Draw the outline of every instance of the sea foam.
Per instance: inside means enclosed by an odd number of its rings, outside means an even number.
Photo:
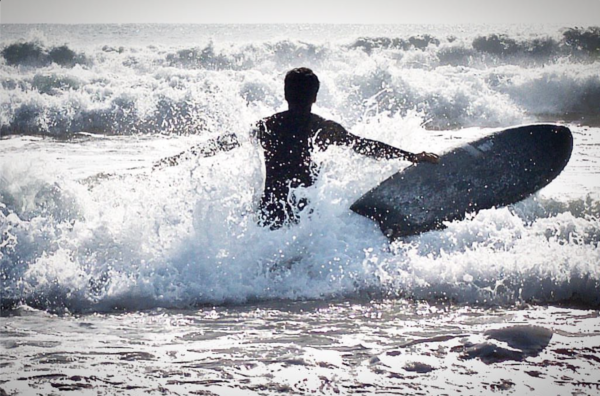
[[[466,304],[495,305],[570,301],[597,306],[600,287],[598,240],[600,233],[597,187],[597,129],[578,126],[599,115],[594,105],[600,88],[595,28],[532,32],[530,36],[487,28],[470,31],[451,29],[431,33],[407,31],[382,33],[379,27],[330,36],[245,38],[218,27],[182,26],[183,39],[169,39],[170,26],[139,26],[140,38],[132,26],[50,26],[36,27],[47,34],[26,35],[22,26],[3,27],[0,66],[1,81],[0,130],[1,135],[45,135],[59,140],[20,136],[2,140],[0,167],[0,281],[4,307],[22,303],[48,310],[99,311],[237,303],[275,299],[304,299],[345,297],[439,299]],[[513,206],[483,211],[465,221],[446,224],[447,228],[390,244],[374,223],[347,210],[353,201],[407,163],[366,159],[340,147],[314,156],[321,165],[319,180],[313,187],[296,191],[311,201],[298,226],[273,232],[256,225],[256,204],[263,180],[261,161],[248,133],[258,119],[284,109],[282,82],[286,71],[295,66],[312,66],[322,83],[314,112],[341,123],[354,133],[413,151],[441,152],[462,141],[472,140],[498,127],[547,119],[572,119],[576,150],[564,174],[539,194]],[[152,163],[196,144],[236,134],[241,146],[203,158],[187,155],[176,166],[153,167]]]

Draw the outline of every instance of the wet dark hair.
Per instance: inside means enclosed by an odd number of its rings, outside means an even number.
[[[285,77],[285,99],[290,103],[305,105],[312,104],[316,99],[317,93],[319,89],[320,83],[318,78],[311,69],[303,67],[290,70]]]

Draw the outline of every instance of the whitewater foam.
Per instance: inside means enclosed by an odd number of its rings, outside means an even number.
[[[469,126],[492,127],[532,121],[539,117],[559,119],[594,119],[600,86],[597,70],[597,49],[598,33],[597,28],[557,30],[550,34],[543,30],[528,37],[478,30],[470,34],[440,36],[402,32],[402,36],[365,36],[353,38],[307,41],[301,39],[263,40],[248,43],[211,38],[209,28],[196,27],[202,39],[193,45],[184,36],[179,44],[164,40],[157,43],[150,28],[136,46],[131,40],[136,31],[122,26],[102,26],[107,35],[103,36],[82,26],[78,34],[90,37],[87,45],[76,40],[70,31],[76,27],[38,26],[17,26],[3,27],[1,75],[3,96],[0,117],[0,133],[62,136],[81,131],[114,134],[158,133],[173,134],[197,133],[232,126],[238,128],[250,120],[236,116],[240,109],[248,108],[253,116],[268,114],[282,106],[280,81],[286,70],[299,65],[308,65],[318,71],[323,83],[318,105],[339,117],[344,124],[351,126],[377,113],[406,115],[409,110],[421,112],[429,128],[444,129]],[[97,40],[117,33],[110,44]],[[165,26],[157,25],[155,29],[158,33]]]
[[[599,115],[595,106],[600,86],[595,29],[513,29],[509,28],[315,27],[311,34],[292,26],[281,36],[275,27],[239,27],[235,32],[220,26],[11,26],[3,27],[1,66],[0,134],[22,135],[0,141],[0,277],[3,305],[27,304],[48,310],[101,311],[248,302],[259,300],[331,298],[342,296],[406,297],[495,305],[578,300],[591,305],[599,304],[598,242],[600,233],[598,194],[597,129],[578,126]],[[364,159],[341,147],[314,155],[322,169],[316,185],[296,192],[312,202],[298,227],[271,232],[256,225],[255,204],[262,185],[262,166],[247,132],[257,120],[284,108],[282,82],[285,71],[294,66],[313,66],[322,81],[315,112],[339,122],[355,133],[413,151],[441,152],[454,145],[489,133],[491,128],[548,119],[578,119],[572,126],[576,149],[570,164],[559,178],[540,193],[514,206],[483,211],[465,222],[449,223],[447,229],[389,244],[375,224],[347,210],[352,201],[407,163]],[[203,159],[184,155],[178,165],[152,168],[154,163],[188,148],[234,132],[241,146]],[[61,140],[22,136],[26,134],[57,137]]]
[[[81,311],[136,310],[160,306],[178,308],[207,304],[242,303],[259,300],[331,298],[343,296],[402,297],[430,300],[442,299],[471,304],[500,305],[530,302],[547,303],[571,300],[598,305],[600,228],[597,197],[569,198],[536,196],[513,206],[483,211],[466,221],[449,223],[446,229],[395,242],[391,246],[374,223],[347,210],[351,202],[376,183],[403,166],[399,161],[380,162],[360,157],[343,148],[335,148],[317,156],[322,165],[321,176],[315,186],[297,191],[312,201],[297,227],[272,231],[257,226],[254,207],[262,180],[260,160],[250,141],[242,141],[242,146],[204,159],[190,158],[175,166],[152,171],[153,156],[161,156],[160,149],[139,157],[161,141],[153,138],[141,141],[120,137],[103,140],[113,143],[103,146],[36,140],[27,145],[13,144],[12,156],[29,157],[29,163],[9,161],[1,163],[0,210],[3,305],[21,302],[43,309]],[[96,177],[69,173],[76,163],[88,160],[75,152],[92,150],[98,172],[116,160],[115,149],[130,161],[119,164],[122,170]],[[416,129],[413,133],[413,142],[395,140],[399,144],[417,147],[426,132],[433,146],[448,145],[447,135]],[[41,154],[55,145],[63,147],[55,155],[70,147],[74,155],[62,163]],[[383,124],[377,137],[382,140],[394,140],[395,134]],[[136,158],[144,158],[148,165],[140,170],[128,170],[132,164],[140,165]]]

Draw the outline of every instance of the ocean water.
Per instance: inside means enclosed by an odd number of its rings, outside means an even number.
[[[1,25],[0,48],[0,333],[0,394],[190,394],[215,395],[328,394],[600,394],[600,334],[600,29],[556,26],[141,25]],[[414,151],[440,152],[508,126],[549,121],[571,127],[575,147],[569,165],[554,182],[531,197],[512,206],[485,210],[439,230],[389,243],[374,223],[347,210],[354,200],[408,163],[366,159],[342,147],[316,154],[322,170],[316,185],[296,192],[309,198],[311,207],[295,227],[272,231],[257,226],[255,210],[263,176],[260,155],[248,136],[254,121],[284,109],[283,78],[289,68],[311,66],[322,82],[314,112],[341,123],[354,133]],[[241,145],[204,156],[184,155],[176,165],[166,166],[159,161],[197,146],[213,148],[215,140],[234,133]]]

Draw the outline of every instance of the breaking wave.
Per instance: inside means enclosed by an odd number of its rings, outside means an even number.
[[[242,109],[267,114],[283,107],[281,83],[284,72],[299,65],[308,65],[318,72],[323,84],[317,105],[320,111],[335,117],[349,127],[376,115],[403,116],[415,111],[421,114],[423,124],[432,129],[448,129],[473,126],[489,127],[540,120],[572,120],[590,123],[598,123],[597,103],[600,95],[600,77],[598,72],[600,28],[570,28],[551,36],[542,34],[526,38],[494,33],[457,37],[425,34],[402,37],[361,37],[348,41],[308,42],[290,39],[244,43],[210,40],[203,44],[133,46],[129,43],[91,44],[55,44],[43,37],[5,41],[1,50],[2,103],[0,109],[0,134],[39,134],[59,137],[82,131],[110,134],[198,134],[222,124],[238,127],[247,120],[235,119]]]
[[[4,47],[1,53],[6,63],[11,66],[21,66],[42,67],[51,65],[52,63],[64,67],[73,67],[76,65],[86,64],[86,60],[85,56],[76,53],[66,45],[50,48],[46,48],[41,44],[37,42],[19,42]]]

